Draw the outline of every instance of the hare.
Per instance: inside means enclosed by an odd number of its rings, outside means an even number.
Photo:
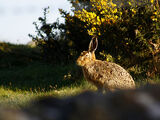
[[[86,80],[94,84],[98,89],[99,90],[109,90],[111,91],[117,89],[130,89],[135,88],[135,83],[133,79],[129,73],[123,68],[119,65],[114,63],[105,61],[97,60],[95,56],[95,50],[96,50],[98,45],[98,41],[97,38],[94,37],[90,42],[88,51],[83,51],[77,60],[77,65],[81,66],[83,71],[84,76]]]

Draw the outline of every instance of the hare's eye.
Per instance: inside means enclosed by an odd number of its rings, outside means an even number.
[[[84,55],[87,57],[90,55],[88,54]]]

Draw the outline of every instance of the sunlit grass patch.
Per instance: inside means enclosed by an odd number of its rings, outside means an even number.
[[[87,82],[85,82],[79,86],[64,87],[62,88],[51,90],[46,92],[42,92],[34,91],[34,93],[31,89],[31,91],[18,90],[14,91],[7,88],[4,88],[2,85],[0,88],[0,105],[2,106],[6,106],[18,108],[23,107],[29,103],[31,101],[37,98],[37,97],[48,96],[60,97],[69,96],[75,95],[84,91],[91,90],[96,90],[96,88],[94,86]]]

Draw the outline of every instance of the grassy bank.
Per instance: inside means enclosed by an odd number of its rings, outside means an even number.
[[[26,104],[27,102],[36,97],[41,96],[46,96],[51,95],[60,97],[63,96],[68,95],[72,95],[88,89],[94,89],[95,91],[95,87],[90,84],[84,80],[83,81],[82,74],[80,68],[75,65],[74,63],[66,65],[54,65],[43,61],[41,57],[40,52],[38,48],[32,48],[26,45],[15,45],[7,43],[0,43],[0,77],[0,104],[2,105],[6,105],[19,107]]]
[[[0,69],[0,103],[12,106],[19,106],[23,105],[29,101],[29,100],[39,96],[46,96],[51,95],[59,97],[67,95],[72,95],[88,89],[96,90],[94,89],[96,88],[81,78],[78,79],[74,78],[74,70],[76,66],[74,65],[60,66],[56,65],[52,65],[39,62],[40,63],[36,62],[28,65],[20,66],[16,66],[9,68],[4,68]]]
[[[25,105],[32,99],[39,96],[50,96],[50,95],[59,97],[69,95],[73,95],[89,89],[96,90],[96,88],[92,85],[83,79],[81,69],[74,63],[66,65],[54,65],[43,61],[43,58],[41,58],[40,52],[38,48],[32,48],[26,45],[16,45],[5,43],[0,43],[0,78],[0,104],[3,105],[7,105],[15,107],[20,107]],[[136,81],[137,86],[139,86],[148,83],[159,82],[159,78],[144,78],[143,76],[139,76],[135,74],[134,73],[133,77]]]

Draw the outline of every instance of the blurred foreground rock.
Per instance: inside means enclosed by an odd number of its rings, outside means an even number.
[[[95,92],[87,91],[89,92],[84,92],[78,95],[64,98],[60,99],[52,97],[48,97],[40,98],[36,100],[32,101],[28,107],[18,111],[19,110],[4,109],[0,109],[0,120],[160,120],[160,86],[158,85],[151,85],[140,88],[139,88],[135,90],[125,90],[121,91],[109,92],[104,94]]]

